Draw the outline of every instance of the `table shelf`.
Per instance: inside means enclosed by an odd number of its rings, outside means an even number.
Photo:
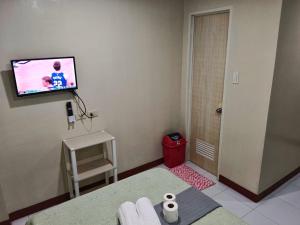
[[[109,171],[113,169],[114,168],[112,164],[109,160],[103,159],[98,159],[100,160],[96,160],[86,163],[87,164],[78,165],[78,180],[81,181],[95,176]]]

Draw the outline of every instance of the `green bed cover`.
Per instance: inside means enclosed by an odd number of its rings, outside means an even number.
[[[157,204],[162,201],[163,193],[170,192],[177,194],[191,186],[178,178],[168,171],[160,168],[155,168],[120,181],[74,199],[31,216],[26,225],[117,225],[118,223],[116,215],[117,210],[121,203],[128,200],[134,202],[139,198],[145,196],[151,199],[153,204]],[[193,224],[194,225],[246,225],[246,223],[223,208],[221,206]]]

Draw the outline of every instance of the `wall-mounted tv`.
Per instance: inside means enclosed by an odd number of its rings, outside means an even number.
[[[56,58],[47,58],[29,59],[25,59],[11,60],[11,63],[15,81],[16,86],[16,90],[17,96],[22,96],[35,94],[52,92],[57,91],[74,90],[78,88],[77,81],[75,63],[75,57],[58,57]]]

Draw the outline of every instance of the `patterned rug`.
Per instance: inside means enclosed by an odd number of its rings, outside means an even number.
[[[203,190],[215,184],[213,181],[201,175],[197,172],[191,168],[184,164],[180,165],[169,170],[178,177],[194,187],[199,190]]]

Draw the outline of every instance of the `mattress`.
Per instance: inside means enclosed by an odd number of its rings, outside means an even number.
[[[167,170],[159,168],[155,168],[133,176],[79,197],[36,214],[30,217],[26,225],[117,225],[118,223],[116,214],[117,210],[121,203],[128,200],[134,202],[139,198],[145,196],[151,199],[153,204],[157,204],[162,201],[162,197],[164,193],[169,192],[176,194],[181,192],[189,187],[189,185],[175,176]],[[245,225],[247,224],[222,207],[216,209],[199,220],[192,224],[194,225]]]

